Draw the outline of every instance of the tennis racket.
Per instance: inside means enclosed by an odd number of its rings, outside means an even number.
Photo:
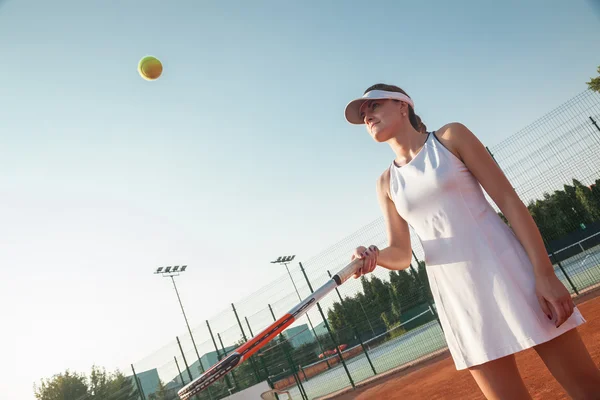
[[[207,370],[201,375],[178,391],[178,395],[181,400],[186,400],[203,391],[215,382],[220,379],[263,347],[286,328],[303,315],[320,300],[337,287],[341,285],[356,272],[358,268],[362,266],[363,259],[356,259],[347,265],[337,273],[326,283],[268,327],[239,347],[231,354]]]

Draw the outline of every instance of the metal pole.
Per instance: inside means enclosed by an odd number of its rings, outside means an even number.
[[[183,350],[178,336],[177,335],[176,339],[181,352],[184,363],[185,366],[188,373],[188,376],[191,382],[193,379],[192,375]],[[195,394],[194,399],[199,400],[199,396]],[[210,393],[209,391],[209,395],[210,397]]]
[[[296,292],[300,298],[299,293],[292,276],[290,272],[288,267],[288,263],[284,263],[286,262],[282,263],[284,264],[292,282]]]
[[[576,294],[577,295],[579,295],[579,292],[569,276],[565,270],[561,263],[556,257],[554,252],[549,244],[549,242],[548,244],[544,238],[543,237],[543,241],[545,245],[549,251],[551,256],[555,259],[557,264],[563,273],[571,287]]]
[[[286,347],[282,346],[283,350],[287,359],[289,365],[295,380],[296,380],[302,399],[309,400],[305,390],[300,378],[297,372],[294,360],[292,355],[290,355]],[[274,321],[278,321],[277,320],[270,304],[268,306]],[[282,341],[286,340],[282,333],[280,333],[279,336]]]
[[[351,323],[349,318],[348,318],[349,314],[348,310],[347,310],[342,297],[337,287],[335,289],[339,297],[342,308],[348,319],[353,330],[355,335],[359,341],[365,355],[374,374],[374,375],[378,375],[371,360],[367,350],[355,326]],[[327,272],[331,279],[332,276],[329,270]]]
[[[192,332],[180,298],[175,281],[173,276],[171,274],[170,278],[171,277],[175,291],[176,291],[177,296],[186,324],[192,343],[198,359],[200,368],[201,368],[201,372],[204,373],[205,371],[201,358],[198,352]]]
[[[183,386],[185,386],[185,382],[182,376],[182,375],[177,359],[175,355],[174,358],[177,368],[182,385]]]
[[[218,361],[222,361],[222,357],[220,353],[218,348],[208,320],[206,320],[206,324],[210,335],[214,345],[214,347],[216,351]],[[229,374],[226,374],[225,377],[226,384],[228,389],[231,389],[232,387],[231,383],[229,379]]]
[[[241,331],[244,342],[247,342],[247,338],[243,329],[243,327],[238,316],[236,309],[233,303],[231,303],[232,308],[239,326]],[[252,355],[249,360],[253,369],[254,374],[256,379],[256,383],[260,383],[260,375],[257,370],[257,368],[254,362],[254,358]]]
[[[356,388],[355,384],[348,369],[344,359],[340,350],[339,349],[339,345],[336,340],[330,328],[327,320],[325,316],[319,303],[317,301],[317,307],[321,315],[324,322],[325,326],[334,345],[338,356],[348,376],[350,382],[354,390]],[[299,263],[302,272],[308,285],[312,294],[314,292],[311,284],[303,267],[301,263]]]
[[[188,371],[188,376],[191,382],[193,379],[191,372],[184,353],[180,342],[179,337],[176,337],[178,345],[180,349],[181,355],[182,353],[182,358],[186,367],[187,373]]]
[[[307,380],[308,382],[308,379],[304,370],[302,366],[303,365],[299,365],[299,367],[304,377],[306,383]]]
[[[486,149],[492,158],[496,163],[499,167],[499,165],[496,160],[493,154],[487,146],[485,146]]]
[[[137,390],[139,395],[140,395],[142,400],[146,400],[144,393],[134,368],[133,364],[131,364],[133,375],[136,385]]]
[[[323,353],[324,355],[324,348],[322,344],[317,335],[311,320],[308,314],[306,312],[306,316],[314,336],[317,343],[322,354]],[[292,282],[298,297],[299,301],[303,301],[296,286],[288,267],[288,263],[282,263],[284,264]],[[328,369],[331,369],[331,365],[329,363],[327,359],[325,359]]]
[[[219,333],[217,333],[218,338],[221,345],[222,351],[225,357],[226,355],[227,357],[228,353],[224,347],[222,339]],[[235,376],[235,371],[233,370],[232,369],[231,374],[233,381],[234,388],[238,388],[239,387]]]
[[[274,389],[274,385],[272,381],[271,380],[269,371],[265,362],[263,354],[263,349],[259,350],[257,354],[262,366],[265,371],[266,377],[267,382],[271,389]],[[253,338],[255,336],[254,335],[248,319],[247,317],[244,317],[248,327],[250,334]],[[276,400],[280,400],[277,394],[275,392]]]
[[[600,128],[595,120],[590,116],[589,118],[594,126],[595,126],[598,131],[600,132]]]
[[[205,372],[202,361],[197,348],[189,323],[186,316],[176,284],[173,275],[170,275],[173,283],[174,288],[176,292],[177,296],[184,318],[191,340],[198,360],[201,373]],[[207,390],[210,399],[213,399],[210,387]]]
[[[248,317],[244,317],[244,318],[246,322],[250,333],[253,338],[254,336],[254,335],[252,331],[251,327],[247,318]]]

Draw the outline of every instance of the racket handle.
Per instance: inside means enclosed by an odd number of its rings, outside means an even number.
[[[338,286],[342,285],[349,278],[361,267],[363,263],[363,259],[355,259],[341,270],[333,276],[333,278]]]

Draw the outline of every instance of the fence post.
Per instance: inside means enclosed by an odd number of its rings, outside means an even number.
[[[576,295],[580,295],[576,287],[571,280],[570,276],[569,276],[565,270],[562,265],[555,256],[549,244],[546,240],[541,234],[540,230],[540,235],[542,238],[547,250],[550,251],[550,255],[555,258],[557,264],[565,276],[571,287],[576,294]],[[486,147],[487,151],[498,166],[501,170],[501,168],[499,164],[490,150]],[[595,125],[595,122],[590,116],[590,118]]]
[[[305,379],[305,382],[309,380],[308,379],[304,370],[302,366],[303,365],[299,365],[299,367]]]
[[[210,335],[213,342],[214,347],[216,351],[218,361],[222,361],[222,357],[220,353],[215,340],[208,320],[206,320],[206,324]],[[228,389],[232,389],[231,383],[229,379],[229,374],[226,374],[225,377],[226,384]]]
[[[191,382],[193,381],[193,377],[192,376],[191,371],[188,364],[178,336],[177,335],[176,339],[181,352],[185,367],[186,367],[190,381]],[[198,400],[199,399],[199,395],[195,395],[194,398],[194,399]],[[212,396],[209,391],[209,397],[212,398]]]
[[[174,358],[179,375],[182,385],[183,386],[185,386],[185,382],[182,376],[181,370],[178,363],[176,356],[174,356]]]
[[[292,354],[291,356],[285,346],[283,346],[284,352],[288,360],[287,360],[294,377],[297,383],[299,390],[301,394],[302,398],[308,400],[308,397],[305,390],[301,380],[297,372],[294,360]],[[268,306],[274,321],[278,321],[277,320],[270,304]],[[282,341],[286,340],[282,333],[280,333],[279,336]]]
[[[319,303],[317,301],[317,307],[322,318],[324,322],[325,326],[334,345],[336,349],[336,352],[347,374],[352,387],[355,389],[356,387],[354,382],[348,369],[339,347],[339,345],[336,340],[330,328],[327,320],[325,316]],[[300,261],[299,265],[312,294],[314,292],[311,284],[303,267]]]
[[[359,341],[360,344],[372,370],[374,374],[374,375],[378,375],[371,360],[367,350],[355,326],[351,322],[351,326],[355,335]],[[340,303],[345,314],[348,315],[348,312],[346,308],[342,297],[337,287],[335,289],[340,300]],[[331,279],[332,275],[329,270],[327,272]],[[350,321],[350,318],[347,319]]]
[[[551,246],[547,242],[544,237],[542,238],[545,245],[547,249],[550,253],[551,257],[555,259],[557,264],[565,276],[571,287],[576,294],[577,295],[579,295],[579,292],[569,276],[565,270],[561,263],[557,258],[554,253]]]
[[[133,364],[131,364],[133,375],[135,381],[138,394],[139,395],[140,395],[142,400],[146,400],[145,397],[143,390],[141,386],[138,378],[134,368]]]
[[[314,336],[320,351],[324,354],[325,350],[315,330],[309,315],[307,313],[306,316],[309,325]],[[290,277],[290,279],[294,287],[296,293],[300,302],[303,300],[300,295],[294,281],[292,276],[287,266],[287,263],[284,263],[286,267],[286,269]],[[325,361],[328,369],[332,368],[330,364],[329,363],[327,358],[325,358]]]
[[[233,381],[234,387],[241,389],[238,384],[235,375],[235,371],[233,370],[232,369],[231,374]],[[221,346],[224,356],[227,356],[228,354],[224,347],[223,342],[219,333],[217,333],[218,338],[221,345]]]
[[[243,327],[238,316],[236,309],[233,303],[231,303],[232,308],[241,331],[244,342],[247,342],[247,338],[243,329]],[[249,360],[253,369],[254,374],[256,379],[256,383],[260,383],[260,376],[257,370],[256,364],[254,362],[254,358],[252,355]]]
[[[274,385],[270,378],[270,374],[266,364],[264,360],[263,353],[263,349],[260,349],[257,354],[262,366],[265,371],[266,378],[267,382],[271,389],[274,389]],[[250,333],[254,338],[254,335],[251,327],[247,318],[248,317],[244,317],[248,327]],[[276,400],[279,400],[277,393],[275,393]]]
[[[600,128],[597,123],[592,117],[593,116],[589,116],[589,118],[594,126],[595,126],[598,131],[600,132]]]
[[[178,345],[180,349],[181,355],[182,353],[182,358],[184,362],[184,364],[188,373],[188,376],[190,380],[190,383],[193,379],[191,372],[184,353],[180,342],[179,337],[176,337]]]

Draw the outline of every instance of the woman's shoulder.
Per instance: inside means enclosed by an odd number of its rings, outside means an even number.
[[[378,178],[377,181],[377,191],[380,195],[384,194],[391,199],[389,188],[390,188],[390,169],[388,166],[381,174]]]
[[[437,138],[442,138],[448,140],[452,140],[459,137],[464,135],[470,133],[469,129],[461,122],[451,122],[444,125],[435,131],[433,132]]]
[[[462,123],[458,122],[451,122],[444,125],[437,130],[432,132],[436,139],[445,147],[457,157],[461,160],[460,153],[460,148],[463,143],[473,137],[474,137],[473,133]]]

